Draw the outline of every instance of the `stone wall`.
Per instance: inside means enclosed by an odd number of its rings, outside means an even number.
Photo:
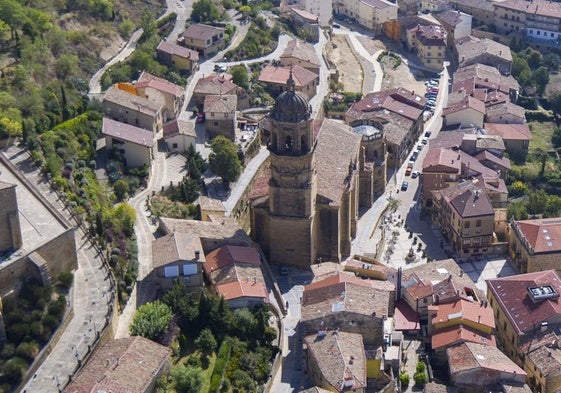
[[[19,222],[18,207],[16,193],[16,186],[8,187],[0,190],[0,201],[3,201],[0,205],[0,253],[7,250],[20,248],[22,242],[21,233]]]

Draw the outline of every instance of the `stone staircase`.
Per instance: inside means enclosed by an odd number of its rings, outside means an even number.
[[[42,284],[46,286],[51,284],[51,278],[48,264],[46,260],[40,255],[35,251],[28,256],[32,263],[38,268],[41,278]]]

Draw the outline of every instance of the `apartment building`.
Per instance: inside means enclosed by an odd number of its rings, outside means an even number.
[[[335,0],[333,6],[336,13],[355,19],[361,25],[377,33],[381,32],[384,23],[393,20],[397,20],[398,9],[398,5],[385,0]]]
[[[433,25],[419,25],[407,30],[407,41],[409,49],[417,54],[424,66],[438,71],[442,70],[447,42],[447,33],[442,27]]]

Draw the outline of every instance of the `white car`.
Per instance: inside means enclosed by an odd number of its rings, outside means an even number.
[[[419,177],[420,173],[419,171],[413,171],[411,175],[411,179],[412,177],[413,179]]]

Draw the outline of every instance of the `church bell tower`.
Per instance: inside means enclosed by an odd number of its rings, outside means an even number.
[[[270,242],[270,259],[272,263],[308,268],[316,256],[314,226],[317,185],[315,162],[314,157],[315,143],[311,115],[311,108],[306,97],[295,90],[295,85],[291,72],[287,84],[287,90],[278,97],[270,114],[271,126],[271,137],[269,145],[271,174],[269,198]]]

